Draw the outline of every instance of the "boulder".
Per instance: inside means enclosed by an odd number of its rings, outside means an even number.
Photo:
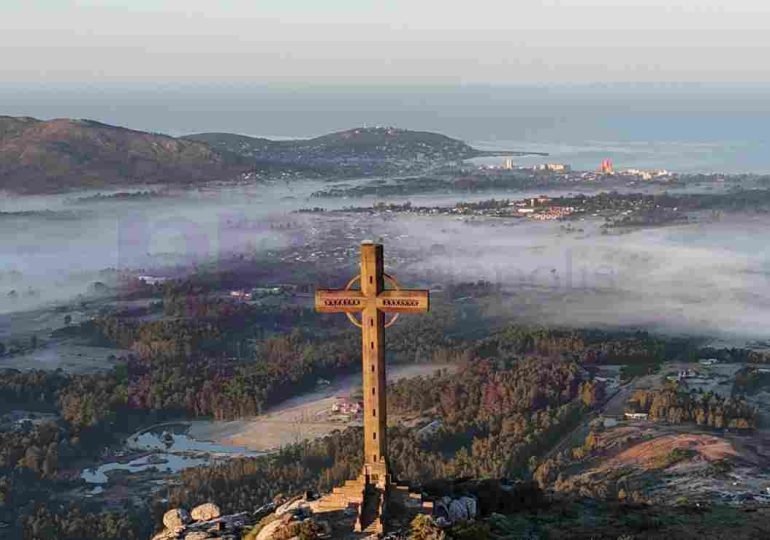
[[[460,502],[465,505],[468,517],[468,519],[472,520],[476,518],[478,514],[478,502],[475,497],[468,496],[460,497]]]
[[[449,521],[450,517],[449,507],[452,501],[450,497],[445,496],[437,500],[436,500],[434,504],[433,515],[436,519],[443,518]]]
[[[241,513],[224,516],[211,520],[211,522],[221,524],[221,526],[228,530],[235,529],[239,529],[253,523],[253,521],[245,511]]]
[[[445,518],[449,522],[454,523],[467,521],[475,519],[478,514],[478,501],[473,497],[467,496],[463,496],[455,499],[444,497],[436,502],[434,509],[434,516],[438,518]]]
[[[256,536],[256,540],[268,540],[272,538],[277,531],[285,526],[281,519],[277,519],[271,522],[264,526]]]
[[[221,516],[221,510],[215,503],[204,503],[192,509],[191,516],[194,521],[208,521],[217,518]]]
[[[292,514],[303,511],[310,508],[307,502],[301,498],[297,498],[291,500],[276,508],[275,513],[278,517],[288,513]]]
[[[188,533],[184,536],[184,540],[206,540],[214,538],[206,532],[200,531],[196,531]]]
[[[450,502],[448,507],[449,519],[450,522],[454,523],[466,521],[469,519],[467,510],[466,505],[462,503],[460,499],[455,499]]]
[[[154,535],[151,540],[171,540],[176,538],[177,534],[174,530],[165,529],[164,530]]]
[[[324,520],[318,520],[317,523],[320,529],[319,535],[323,538],[327,538],[331,537],[332,532],[332,528],[329,522]]]
[[[163,517],[163,523],[165,527],[173,531],[182,528],[191,521],[189,513],[185,510],[181,508],[175,508],[166,512]]]

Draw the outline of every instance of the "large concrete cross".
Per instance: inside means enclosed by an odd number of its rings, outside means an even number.
[[[315,306],[317,311],[326,313],[339,312],[345,313],[351,321],[362,330],[363,389],[364,395],[364,474],[368,482],[385,488],[389,484],[386,430],[387,421],[386,408],[386,374],[384,352],[384,329],[393,324],[400,313],[423,313],[429,310],[429,290],[402,290],[394,278],[383,272],[383,246],[365,241],[361,246],[360,274],[349,282],[345,289],[320,289],[316,291]],[[394,313],[393,317],[386,323],[384,313]],[[358,280],[361,289],[351,288]],[[385,289],[386,282],[391,285],[392,289]],[[361,314],[360,322],[356,317],[357,312]]]

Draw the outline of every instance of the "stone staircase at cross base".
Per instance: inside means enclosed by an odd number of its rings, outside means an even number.
[[[364,503],[364,497],[365,481],[362,474],[354,480],[347,480],[343,486],[334,488],[332,492],[323,496],[318,500],[312,502],[311,507],[314,513],[336,512],[345,510],[349,508],[357,509]]]
[[[411,492],[408,486],[397,483],[392,483],[389,476],[385,481],[386,489],[366,483],[366,475],[362,474],[354,480],[347,480],[343,486],[334,488],[332,492],[311,503],[311,508],[314,513],[338,512],[353,509],[357,514],[355,531],[363,534],[374,535],[381,535],[385,530],[385,523],[382,517],[386,515],[389,502],[398,502],[400,506],[413,513],[432,513],[433,503],[429,501],[423,501],[422,496],[417,493]]]
[[[384,491],[372,486],[368,486],[366,493],[364,503],[361,507],[355,527],[355,531],[371,535],[382,534],[385,528],[382,517],[385,513],[386,499]]]

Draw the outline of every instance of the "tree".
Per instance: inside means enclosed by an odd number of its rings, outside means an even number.
[[[42,464],[42,475],[47,478],[52,478],[56,475],[58,462],[58,450],[56,442],[52,442],[48,447],[45,457]]]
[[[586,406],[592,408],[599,404],[604,398],[604,385],[596,381],[586,381],[581,384],[579,393],[582,401]]]
[[[431,517],[423,514],[418,514],[413,520],[411,524],[411,532],[409,536],[409,540],[446,540],[446,534],[436,525]]]
[[[24,457],[19,460],[18,466],[30,469],[37,474],[40,470],[39,466],[41,459],[41,453],[40,449],[36,446],[27,447]]]
[[[584,443],[584,448],[587,453],[589,453],[598,446],[598,439],[597,434],[592,430],[586,437]]]
[[[549,484],[555,480],[558,470],[557,464],[551,459],[547,459],[536,469],[533,475],[533,479],[537,482],[542,489],[545,489]]]

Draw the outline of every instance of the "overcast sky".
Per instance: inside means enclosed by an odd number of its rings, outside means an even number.
[[[767,60],[770,49],[770,2],[766,0],[379,0],[0,0],[0,82],[139,82],[151,80],[186,81],[260,81],[368,83],[413,82],[458,83],[527,83],[627,81],[693,81],[770,82]]]

